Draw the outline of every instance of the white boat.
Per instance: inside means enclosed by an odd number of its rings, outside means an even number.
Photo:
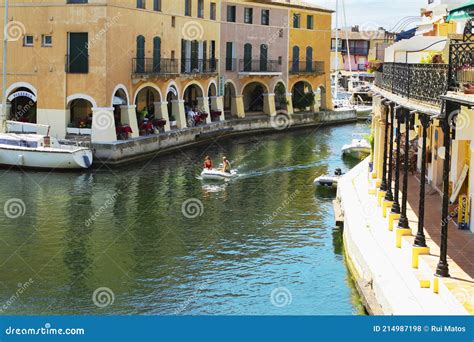
[[[238,176],[238,174],[236,170],[231,170],[231,172],[229,173],[214,169],[204,169],[201,174],[201,178],[204,180],[229,180]]]
[[[356,111],[358,117],[361,118],[370,118],[372,114],[373,110],[373,106],[367,105],[355,105],[354,108]]]
[[[369,155],[371,151],[371,146],[369,142],[366,141],[368,140],[362,139],[353,139],[351,143],[352,144],[347,144],[342,147],[342,154],[346,156],[350,156],[356,158],[361,158],[361,157]]]
[[[61,143],[59,140],[48,135],[33,133],[24,134],[14,133],[0,133],[0,165],[7,166],[12,166],[24,168],[53,169],[86,169],[92,166],[93,154],[89,148]]]
[[[337,188],[338,182],[342,175],[342,173],[341,169],[336,169],[334,175],[323,175],[316,178],[315,179],[313,184],[316,186],[320,187]]]

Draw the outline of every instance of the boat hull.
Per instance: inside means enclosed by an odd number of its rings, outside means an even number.
[[[6,166],[11,166],[23,168],[46,169],[63,169],[68,170],[77,169],[86,169],[91,166],[93,159],[92,151],[88,149],[80,149],[72,151],[67,150],[63,151],[31,150],[10,148],[0,147],[0,164]]]
[[[330,177],[324,176],[326,177],[318,177],[315,179],[313,184],[318,187],[331,188],[337,188],[338,182],[338,178],[336,177]]]
[[[224,172],[216,170],[204,170],[201,174],[201,178],[204,180],[213,180],[217,181],[228,180],[237,177],[237,172],[233,170],[229,173]]]
[[[360,158],[365,157],[370,154],[371,151],[370,148],[358,147],[355,147],[351,148],[343,149],[342,154],[345,156],[347,156],[355,158]]]

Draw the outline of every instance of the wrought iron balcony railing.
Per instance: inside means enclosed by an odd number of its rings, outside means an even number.
[[[239,71],[242,72],[265,73],[272,72],[282,72],[282,64],[277,60],[253,60],[241,59],[239,62]]]
[[[189,59],[181,59],[181,74],[213,74],[217,73],[218,63],[218,59]]]
[[[308,74],[321,75],[325,73],[324,66],[324,62],[318,61],[302,61],[294,60],[289,62],[289,70],[290,74]]]
[[[133,74],[142,75],[154,75],[158,76],[175,75],[179,74],[179,59],[165,59],[143,58],[133,58]]]
[[[375,77],[375,85],[385,90],[408,99],[424,102],[428,104],[440,106],[441,102],[440,96],[446,94],[448,82],[448,70],[449,68],[447,64],[418,64],[396,63],[383,63],[383,72],[376,72]]]
[[[450,43],[450,57],[449,80],[449,90],[457,91],[464,87],[469,87],[469,85],[474,84],[474,42],[463,42],[458,41]]]
[[[184,74],[212,74],[217,73],[218,59],[170,59],[138,58],[133,58],[133,74],[138,75],[147,75],[164,76]]]

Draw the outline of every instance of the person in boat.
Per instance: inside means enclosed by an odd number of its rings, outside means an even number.
[[[204,169],[208,170],[212,170],[213,168],[213,163],[210,157],[211,156],[206,156],[204,162]]]
[[[226,157],[223,157],[223,163],[221,171],[227,173],[231,173],[231,167],[230,163]]]

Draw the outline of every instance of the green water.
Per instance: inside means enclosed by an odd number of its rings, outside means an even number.
[[[340,150],[343,144],[350,142],[352,133],[367,131],[367,125],[351,124],[271,135],[258,135],[217,142],[177,152],[173,155],[114,169],[102,168],[84,173],[61,173],[1,171],[0,204],[5,207],[13,199],[20,203],[19,211],[0,216],[0,308],[3,314],[182,314],[283,315],[362,314],[363,310],[344,263],[341,232],[334,227],[332,203],[334,193],[315,191],[312,183],[315,176],[341,168],[346,171],[358,161],[341,161]],[[210,154],[216,163],[224,153],[242,176],[224,185],[204,182],[198,178],[203,157]],[[95,289],[106,287],[107,294],[93,296]],[[183,202],[189,212],[183,211]]]

